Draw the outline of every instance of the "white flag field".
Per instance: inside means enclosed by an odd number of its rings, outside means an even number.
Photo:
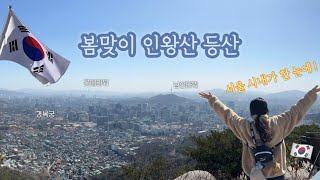
[[[312,154],[313,150],[313,146],[305,144],[299,144],[293,143],[290,155],[296,157],[311,159]]]
[[[12,61],[19,64],[28,69],[31,74],[43,84],[52,84],[57,82],[64,74],[69,66],[70,62],[49,48],[44,44],[39,41],[30,31],[15,15],[10,8],[0,39],[0,60],[7,60]]]

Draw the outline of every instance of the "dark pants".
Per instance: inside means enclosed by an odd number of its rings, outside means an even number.
[[[283,174],[282,176],[280,176],[272,178],[267,178],[267,180],[284,180],[285,179]],[[247,177],[247,180],[250,180],[250,177],[249,176],[245,176]]]

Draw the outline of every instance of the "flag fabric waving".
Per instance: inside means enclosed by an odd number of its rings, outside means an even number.
[[[311,159],[313,148],[313,146],[305,144],[299,144],[293,143],[290,155],[295,157],[306,158]]]
[[[10,8],[9,11],[8,16],[0,38],[0,60],[7,60],[15,62],[21,65],[29,70],[31,74],[43,84],[52,84],[57,82],[63,75],[66,71],[70,63],[70,62],[49,48],[38,40],[30,31],[15,15],[13,11]]]

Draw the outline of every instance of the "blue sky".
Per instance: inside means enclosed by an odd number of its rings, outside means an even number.
[[[266,73],[276,72],[278,76],[278,82],[269,84],[265,87],[261,85],[256,89],[251,87],[245,90],[256,91],[276,92],[295,89],[305,91],[320,83],[320,21],[320,1],[315,0],[305,1],[290,0],[286,1],[269,0],[265,1],[223,1],[201,0],[197,1],[189,0],[163,0],[159,1],[141,0],[137,1],[127,0],[107,1],[103,0],[87,1],[69,1],[61,0],[49,1],[31,0],[27,1],[1,0],[0,13],[0,27],[5,23],[9,4],[13,5],[13,10],[18,17],[34,34],[41,41],[61,55],[71,61],[70,67],[58,83],[45,87],[32,76],[21,66],[9,61],[0,61],[0,89],[19,89],[24,88],[69,90],[73,89],[88,90],[83,85],[83,79],[109,79],[110,87],[96,88],[94,90],[121,91],[168,91],[174,81],[199,81],[199,90],[218,88],[225,89],[227,84],[240,80],[246,84],[251,77]],[[217,58],[211,59],[205,56],[203,50],[198,47],[199,55],[195,58],[184,58],[180,55],[173,59],[163,56],[153,59],[145,57],[140,41],[143,35],[158,31],[160,34],[174,31],[180,34],[194,31],[201,39],[204,33],[212,32],[221,34],[237,32],[242,40],[239,57],[228,59],[221,55]],[[120,52],[116,59],[104,58],[85,59],[78,48],[81,33],[106,33],[112,31],[120,36],[132,30],[137,36],[137,55],[131,59],[126,52]],[[300,67],[307,61],[316,61],[319,69],[311,74],[305,73],[299,78],[295,78],[292,73],[290,81],[283,81],[279,73],[280,69],[287,68],[292,72],[292,66]]]

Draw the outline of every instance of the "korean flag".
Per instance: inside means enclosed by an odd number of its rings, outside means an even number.
[[[311,159],[313,148],[313,146],[305,144],[299,144],[293,143],[290,155],[296,157]]]
[[[61,78],[66,71],[70,63],[70,62],[49,48],[38,40],[30,31],[15,15],[13,11],[10,8],[5,25],[0,38],[0,60],[7,60],[15,62],[19,64],[28,69],[30,73],[42,83],[42,84],[55,83]]]

